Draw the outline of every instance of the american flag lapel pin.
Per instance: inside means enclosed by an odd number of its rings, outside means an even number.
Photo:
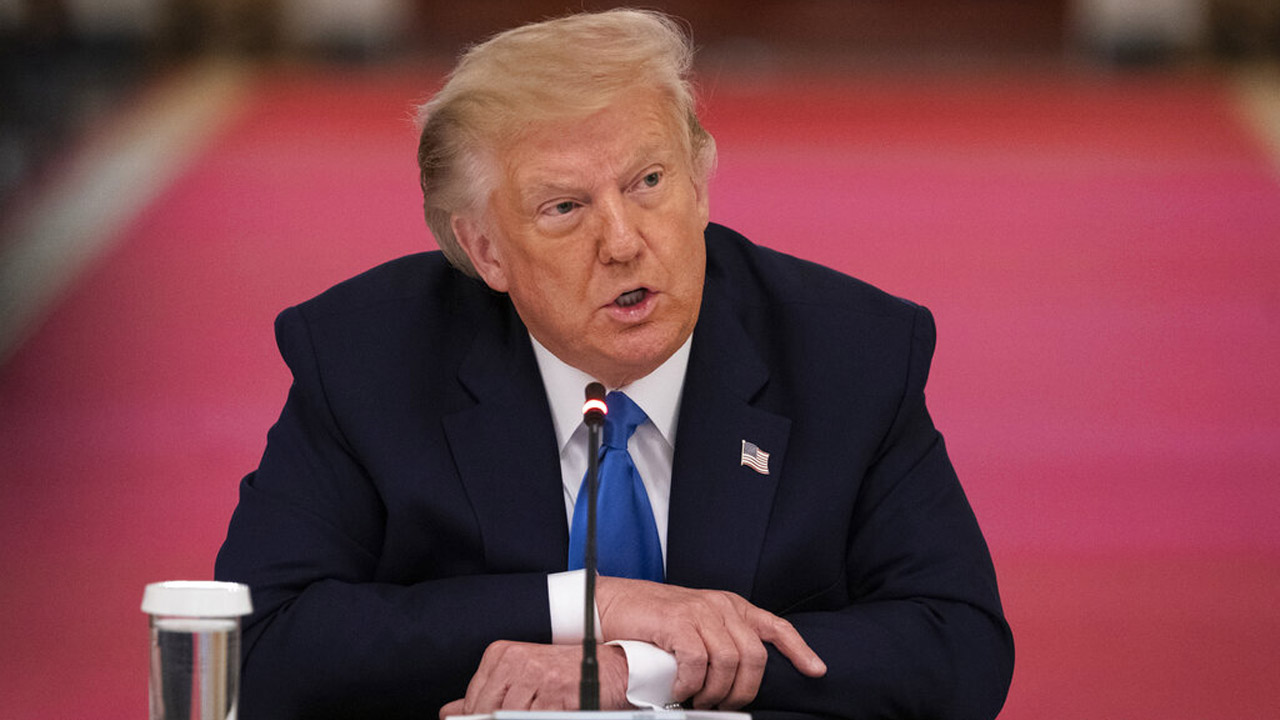
[[[768,465],[769,457],[769,453],[762,451],[758,446],[753,443],[743,440],[742,445],[740,465],[749,467],[758,473],[764,475],[769,475],[769,469]]]

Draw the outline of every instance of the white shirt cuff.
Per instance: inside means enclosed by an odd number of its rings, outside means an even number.
[[[586,571],[580,569],[548,575],[548,592],[552,638],[554,644],[581,643],[584,637],[584,612]],[[599,638],[600,619],[597,611],[594,616],[596,638]]]
[[[672,693],[677,668],[674,655],[648,643],[636,641],[614,641],[608,644],[617,645],[623,650],[628,662],[628,679],[627,698],[633,705],[660,709],[676,701]],[[553,644],[581,643],[584,636],[585,569],[548,574],[548,593]],[[600,619],[597,611],[594,615],[596,633],[599,638]]]
[[[677,667],[674,655],[648,643],[636,641],[614,641],[606,644],[616,645],[622,648],[626,656],[628,664],[628,677],[627,700],[637,707],[661,709],[675,702],[673,690]]]

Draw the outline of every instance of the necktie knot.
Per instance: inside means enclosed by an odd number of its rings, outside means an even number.
[[[607,447],[615,449],[625,450],[629,439],[639,425],[647,420],[647,416],[642,409],[624,393],[615,391],[608,394],[606,398],[608,409],[603,430],[602,442]]]

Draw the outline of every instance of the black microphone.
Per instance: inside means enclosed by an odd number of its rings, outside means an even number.
[[[605,401],[605,388],[599,382],[592,382],[585,387],[586,400],[583,407],[584,421],[588,429],[588,466],[583,491],[588,493],[587,504],[588,508],[584,554],[585,582],[583,654],[581,669],[580,692],[580,710],[599,710],[599,673],[596,649],[595,624],[595,589],[597,570],[597,531],[596,527],[600,432],[608,410]]]

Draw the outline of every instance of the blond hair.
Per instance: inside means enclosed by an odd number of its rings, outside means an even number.
[[[674,126],[684,129],[683,140],[695,176],[704,183],[715,163],[715,143],[697,119],[691,79],[693,48],[688,35],[672,17],[653,11],[621,9],[594,13],[582,13],[519,27],[499,34],[465,51],[442,89],[417,111],[421,131],[418,156],[426,222],[449,261],[468,275],[478,275],[450,228],[455,212],[479,212],[496,185],[495,153],[519,136],[521,130],[550,120],[585,117],[606,107],[625,91],[639,87],[659,89],[667,98]]]

